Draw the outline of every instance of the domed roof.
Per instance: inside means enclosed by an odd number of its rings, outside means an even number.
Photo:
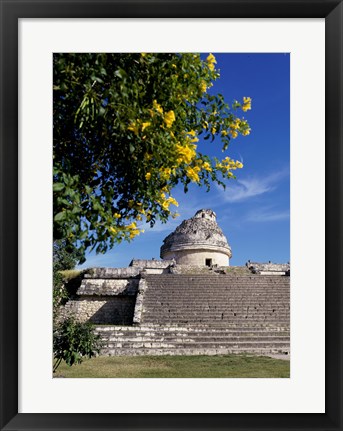
[[[210,209],[201,209],[191,218],[183,221],[175,230],[164,239],[161,249],[161,257],[163,258],[167,252],[183,250],[197,250],[206,249],[221,252],[231,257],[231,250],[227,240],[221,229],[216,222],[216,213]]]

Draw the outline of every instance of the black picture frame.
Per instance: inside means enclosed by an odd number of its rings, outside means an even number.
[[[237,429],[254,430],[271,429],[288,430],[342,430],[342,299],[342,185],[343,181],[342,158],[342,136],[343,112],[342,108],[343,20],[343,9],[342,0],[211,0],[194,1],[150,0],[110,0],[106,1],[86,0],[57,1],[11,0],[0,0],[1,12],[1,135],[0,158],[0,261],[1,295],[0,307],[1,329],[0,351],[1,355],[1,430],[206,430],[233,430]],[[19,18],[325,18],[326,128],[326,284],[326,381],[325,388],[326,412],[322,414],[118,414],[18,414],[18,22]],[[312,354],[316,353],[315,345]]]

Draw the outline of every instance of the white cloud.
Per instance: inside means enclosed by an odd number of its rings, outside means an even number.
[[[271,207],[265,207],[263,208],[259,208],[256,210],[249,212],[245,218],[245,221],[254,222],[270,222],[284,220],[289,219],[291,213],[287,210],[277,210]]]
[[[224,200],[227,202],[240,202],[252,197],[264,194],[272,191],[276,189],[278,183],[289,175],[288,169],[285,169],[278,172],[270,174],[264,177],[253,177],[245,179],[239,179],[230,183],[227,187],[224,193]]]

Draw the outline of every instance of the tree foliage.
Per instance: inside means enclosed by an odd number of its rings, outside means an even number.
[[[70,366],[81,363],[85,357],[91,358],[101,351],[100,336],[95,333],[92,325],[88,322],[85,323],[77,321],[74,317],[71,316],[66,319],[54,325],[53,341],[54,363],[53,372],[55,372],[63,359]]]
[[[61,271],[67,270],[74,269],[77,264],[82,260],[83,256],[82,252],[76,249],[75,246],[68,245],[68,241],[64,240],[55,240],[53,244],[53,300],[54,314],[56,314],[59,306],[62,302],[67,300],[70,296],[68,290],[65,285],[63,277]]]
[[[54,239],[64,239],[69,247],[78,247],[83,254],[87,248],[95,248],[97,252],[104,252],[118,242],[132,239],[141,232],[140,223],[145,221],[153,225],[158,218],[163,222],[176,215],[173,209],[178,204],[171,194],[174,187],[181,182],[186,192],[190,181],[209,188],[212,181],[223,185],[226,179],[234,177],[233,170],[243,167],[240,162],[227,157],[222,160],[211,158],[196,149],[200,134],[206,140],[212,141],[217,137],[226,152],[231,138],[251,133],[248,122],[238,116],[240,112],[251,109],[251,99],[247,97],[228,106],[221,94],[212,95],[207,91],[219,77],[215,57],[211,54],[204,60],[197,54],[164,54],[142,53],[138,54],[54,54],[54,60]]]

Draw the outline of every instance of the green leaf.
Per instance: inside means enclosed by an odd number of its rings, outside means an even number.
[[[88,235],[88,231],[86,230],[84,231],[80,234],[80,238],[81,240],[86,239]]]
[[[53,186],[53,191],[56,192],[63,190],[65,186],[63,183],[54,183]]]
[[[58,222],[59,221],[65,220],[66,218],[66,213],[67,212],[63,211],[58,213],[54,216],[54,221]]]

